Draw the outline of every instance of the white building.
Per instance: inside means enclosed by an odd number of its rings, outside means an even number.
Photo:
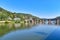
[[[13,19],[16,21],[17,20],[21,20],[21,19],[17,17]]]

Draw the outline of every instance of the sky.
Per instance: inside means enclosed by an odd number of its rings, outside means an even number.
[[[58,16],[60,16],[60,0],[0,0],[0,7],[1,7],[7,10],[12,12],[23,13],[31,14],[38,17],[43,18],[54,18]]]

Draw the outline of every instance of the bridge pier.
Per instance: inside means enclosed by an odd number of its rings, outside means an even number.
[[[27,21],[26,19],[24,23],[28,23],[28,19]]]
[[[45,24],[45,21],[43,19],[42,23]]]
[[[51,24],[51,20],[49,18],[48,20],[48,24]]]
[[[45,24],[45,21],[44,20],[40,20],[40,24]]]
[[[30,23],[34,23],[34,20],[30,20]]]
[[[58,25],[60,24],[60,20],[58,18],[56,21],[57,26]]]

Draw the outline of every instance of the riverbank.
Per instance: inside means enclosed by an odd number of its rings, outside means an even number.
[[[20,22],[14,21],[0,21],[0,23],[25,23],[22,21],[18,21]]]

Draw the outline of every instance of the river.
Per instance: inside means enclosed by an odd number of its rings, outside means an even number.
[[[44,25],[36,24],[38,25],[28,26],[30,28],[21,29],[17,29],[9,32],[5,34],[1,37],[0,36],[0,40],[60,40],[59,36],[60,38],[60,26],[58,25]],[[19,27],[19,24],[18,25]],[[3,32],[4,32],[4,31],[3,30]]]

